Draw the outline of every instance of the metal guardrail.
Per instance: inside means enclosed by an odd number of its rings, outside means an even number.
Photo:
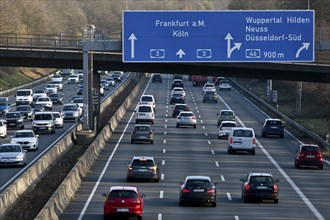
[[[330,151],[330,143],[326,142],[323,138],[311,131],[303,127],[303,126],[291,119],[287,116],[279,111],[275,108],[260,98],[249,91],[234,80],[231,79],[231,82],[237,87],[250,97],[252,98],[260,104],[267,108],[267,109],[271,111],[288,124],[301,132],[310,139],[311,139],[317,143],[320,147],[328,148]]]

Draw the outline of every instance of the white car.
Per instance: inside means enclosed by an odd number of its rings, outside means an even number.
[[[205,83],[203,87],[203,94],[207,91],[216,91],[216,89],[213,83]]]
[[[154,124],[155,116],[154,108],[150,105],[139,105],[136,110],[135,116],[135,120],[136,124],[141,123],[139,122],[145,123],[149,123]]]
[[[176,120],[176,127],[178,128],[182,126],[193,126],[193,128],[196,128],[197,120],[197,118],[192,111],[181,111],[177,117]]]
[[[6,138],[7,134],[7,126],[2,119],[1,121],[0,119],[0,137],[4,138],[2,139]]]
[[[46,94],[58,93],[57,92],[57,86],[54,84],[47,84],[45,88]]]
[[[156,104],[155,99],[153,95],[142,95],[140,99],[139,105],[151,105],[154,109],[154,111],[156,107],[155,104]]]
[[[72,84],[79,83],[79,76],[76,74],[71,74],[68,79],[68,84]]]
[[[64,124],[64,122],[63,115],[59,112],[52,112],[55,119],[55,127],[58,128],[63,128]]]
[[[23,168],[26,164],[26,150],[23,150],[20,144],[12,144],[6,143],[8,144],[1,144],[0,147],[0,166],[4,166],[8,165],[9,166],[16,165],[23,166]]]
[[[229,90],[230,91],[231,90],[231,86],[228,80],[222,80],[219,84],[219,90]]]
[[[38,97],[46,97],[47,95],[45,90],[43,89],[36,89],[35,91],[34,89],[33,96],[33,101],[36,101]]]
[[[171,92],[171,96],[176,93],[177,94],[183,94],[183,96],[186,96],[185,90],[181,87],[174,87]]]
[[[36,100],[36,104],[40,104],[44,106],[46,108],[44,109],[52,110],[53,104],[52,100],[48,97],[40,97]]]
[[[39,135],[36,135],[33,130],[17,130],[11,137],[11,144],[19,144],[21,145],[23,149],[33,150],[37,150],[38,149],[39,139]]]
[[[253,128],[239,127],[235,128],[232,128],[229,134],[228,139],[228,153],[231,154],[236,151],[245,151],[249,152],[253,155],[255,155],[256,143],[255,133]]]
[[[228,137],[231,129],[234,127],[237,127],[237,123],[234,121],[222,121],[219,127],[219,129],[218,134],[219,132],[218,138],[220,139],[224,137]]]
[[[61,82],[61,84],[63,79],[61,75],[55,75],[53,76],[51,81],[54,82]]]
[[[84,105],[84,98],[76,98],[74,99],[70,102],[78,104],[78,105],[83,111]]]
[[[56,87],[58,91],[63,91],[63,83],[58,81],[54,82],[51,83],[54,84]]]
[[[107,78],[106,79],[107,83],[108,81],[109,86],[113,86],[114,88],[115,84],[115,79],[114,81],[113,77],[109,77]]]

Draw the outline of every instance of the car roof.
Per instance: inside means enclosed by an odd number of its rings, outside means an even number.
[[[110,188],[110,192],[116,190],[126,190],[133,191],[137,192],[137,190],[138,192],[137,187],[129,186],[113,186]]]
[[[270,118],[268,118],[264,120],[268,121],[281,121],[281,119]]]
[[[192,176],[187,176],[185,180],[185,181],[190,180],[207,180],[211,181],[211,178],[208,176],[203,176],[196,175]]]
[[[231,129],[234,130],[249,130],[254,131],[254,129],[253,128],[243,127],[235,127]]]
[[[16,130],[15,133],[28,132],[33,132],[33,130],[27,129],[23,130]]]
[[[250,171],[249,176],[268,176],[272,177],[273,175],[271,173],[261,172],[251,172]]]
[[[132,160],[154,160],[154,157],[150,156],[134,156]]]
[[[20,146],[21,148],[21,145],[20,144],[8,143],[2,143],[4,144],[0,144],[0,147],[5,146]]]
[[[152,127],[148,124],[135,124],[135,127]]]
[[[236,124],[236,125],[238,124],[234,121],[222,121],[221,124],[226,124],[224,123],[229,124],[227,123]]]
[[[185,90],[181,87],[174,87],[173,90],[177,89],[180,90]]]
[[[179,106],[189,106],[187,104],[177,103],[176,103],[174,107]]]
[[[35,115],[42,114],[52,114],[52,112],[48,111],[43,111],[41,112],[35,112]]]
[[[233,110],[226,109],[222,109],[222,110],[219,111],[221,112],[225,112],[225,111],[229,112],[233,112]]]

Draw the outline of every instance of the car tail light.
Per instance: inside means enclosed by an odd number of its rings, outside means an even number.
[[[142,202],[139,200],[133,200],[130,202],[134,203],[138,203],[138,204]]]
[[[185,193],[189,193],[191,191],[187,189],[183,189],[182,192]]]
[[[274,190],[273,188],[274,192],[276,192],[278,191],[278,185],[276,184],[274,184]]]
[[[245,185],[245,190],[248,190],[246,191],[250,190],[250,186],[247,182]]]
[[[196,118],[196,116],[194,116],[191,118],[195,120]]]
[[[157,169],[157,167],[155,165],[154,167],[150,167],[150,169],[156,171]]]
[[[316,156],[317,158],[321,158],[322,160],[322,154],[320,152],[316,154]]]
[[[229,144],[232,144],[233,142],[233,138],[231,136],[229,139]]]
[[[302,153],[302,152],[298,154],[298,157],[305,157],[305,153]]]
[[[133,167],[132,166],[128,166],[128,170],[133,170]]]
[[[210,189],[206,192],[209,193],[215,193],[215,190],[214,189]]]
[[[252,143],[255,144],[256,144],[256,140],[257,139],[253,138]]]

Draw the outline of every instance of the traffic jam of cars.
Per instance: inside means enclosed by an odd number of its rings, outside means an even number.
[[[54,134],[56,130],[64,127],[66,122],[76,123],[83,117],[83,92],[78,89],[82,87],[83,78],[81,70],[66,69],[62,69],[52,76],[46,85],[42,85],[34,89],[17,89],[16,93],[14,97],[15,101],[10,104],[9,97],[0,97],[0,137],[3,139],[0,144],[0,167],[5,166],[13,167],[17,165],[24,166],[28,163],[27,160],[28,151],[37,151],[39,148],[39,138],[48,137],[43,134]],[[116,84],[110,72],[101,78],[100,83],[100,90],[109,90],[110,86],[114,87]],[[70,101],[64,94],[64,88],[70,89],[74,87],[78,94],[70,95]],[[122,71],[117,71],[117,76],[124,77]]]
[[[104,219],[131,219],[131,217],[142,220],[148,205],[146,201],[149,197],[142,189],[157,189],[161,182],[165,182],[165,175],[163,171],[165,160],[161,160],[154,152],[159,146],[161,133],[155,127],[159,128],[165,124],[159,125],[163,110],[158,103],[166,103],[166,123],[165,128],[171,127],[171,134],[164,132],[164,135],[171,135],[175,136],[188,135],[191,139],[196,138],[196,131],[203,130],[206,123],[201,120],[200,112],[196,105],[217,110],[213,122],[208,122],[213,127],[214,135],[204,135],[219,145],[225,145],[226,157],[239,161],[240,156],[254,158],[261,154],[257,138],[280,139],[284,138],[285,129],[283,120],[276,118],[265,118],[263,122],[259,122],[260,132],[251,127],[246,127],[239,119],[235,111],[228,108],[219,108],[222,93],[233,93],[229,79],[222,77],[218,77],[203,83],[188,81],[186,76],[179,74],[168,75],[167,100],[156,100],[156,94],[145,92],[138,99],[131,118],[128,123],[128,132],[123,132],[128,140],[125,144],[130,147],[129,153],[135,153],[129,156],[120,154],[128,163],[119,165],[125,172],[116,184],[106,182],[107,189],[102,193],[103,200],[97,206],[102,206]],[[34,98],[34,103],[42,107],[40,111],[35,111],[31,106],[31,112],[18,109],[14,111],[8,111],[5,116],[0,122],[0,135],[5,138],[8,132],[1,130],[1,125],[5,127],[14,126],[15,132],[10,142],[0,145],[0,165],[14,165],[25,166],[27,150],[38,150],[39,144],[38,138],[44,133],[53,133],[59,128],[63,128],[65,121],[77,122],[83,115],[83,92],[82,85],[78,83],[84,80],[77,75],[68,79],[68,84],[76,84],[77,96],[73,97],[70,102],[64,102],[62,94],[45,89],[46,96],[42,95]],[[205,173],[197,172],[183,175],[177,179],[175,193],[177,200],[172,203],[182,209],[189,209],[189,207],[209,207],[213,209],[220,206],[223,199],[221,187],[224,181],[224,176],[218,173],[214,174],[205,170]],[[280,174],[274,174],[261,165],[259,170],[252,170],[236,180],[238,181],[234,187],[241,203],[250,203],[254,204],[265,203],[279,203],[280,197]],[[322,153],[317,144],[300,144],[297,148],[295,157],[292,161],[292,168],[311,170],[315,168],[322,170],[324,166]],[[107,72],[105,78],[100,81],[100,85],[105,91],[123,79],[120,71],[115,71],[115,74],[109,77]],[[194,106],[186,100],[190,96],[189,86],[201,85],[200,99],[190,97],[196,101]],[[151,74],[149,84],[165,84],[164,74]],[[42,124],[44,128],[39,128],[37,120],[40,113],[43,117],[46,112],[51,114]],[[28,120],[32,121],[32,128],[27,130],[25,124]],[[196,158],[189,158],[196,167],[200,161]],[[61,105],[61,109],[53,110],[49,101],[55,106]],[[176,144],[175,151],[185,151],[181,147]],[[163,198],[164,189],[160,189],[160,198]],[[226,193],[228,200],[232,200],[231,195]],[[23,140],[18,139],[21,134]],[[216,167],[220,166],[216,160]],[[166,150],[162,149],[164,155]]]

